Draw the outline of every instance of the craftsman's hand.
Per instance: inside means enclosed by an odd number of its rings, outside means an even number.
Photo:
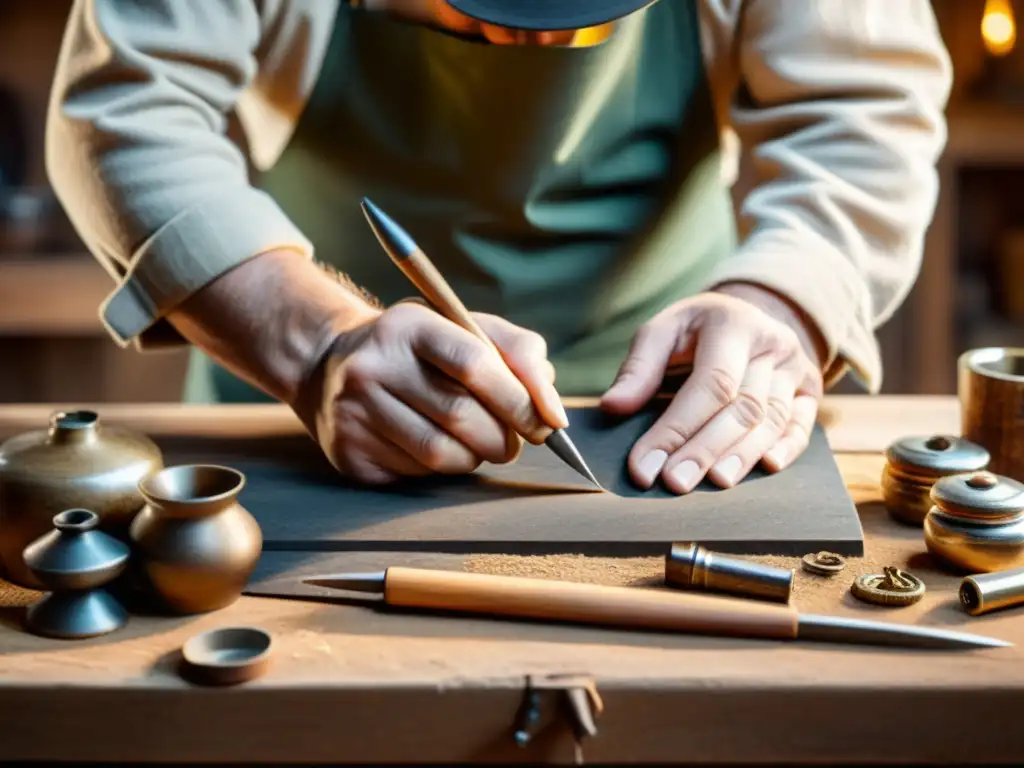
[[[820,335],[795,307],[764,288],[736,284],[677,302],[640,328],[615,382],[601,402],[608,411],[624,414],[635,412],[655,394],[669,368],[692,363],[692,373],[655,424],[636,442],[628,458],[630,473],[637,485],[647,489],[659,478],[674,493],[689,493],[706,475],[720,487],[732,487],[760,462],[768,471],[778,471],[794,461],[806,449],[823,390],[821,366],[825,351]]]
[[[470,473],[483,462],[506,463],[517,457],[522,444],[515,432],[540,444],[554,428],[567,426],[567,418],[553,385],[554,372],[541,337],[492,315],[474,314],[476,321],[501,351],[500,355],[473,335],[418,302],[396,304],[366,324],[342,334],[314,376],[303,417],[334,466],[344,474],[370,484],[388,483],[404,476]]]

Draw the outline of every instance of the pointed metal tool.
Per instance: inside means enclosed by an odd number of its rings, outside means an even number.
[[[361,207],[376,237],[387,254],[435,309],[450,320],[472,333],[494,349],[494,344],[479,326],[437,269],[406,231],[390,217],[367,198],[363,198]],[[594,485],[597,490],[604,490],[591,471],[564,429],[556,429],[546,438],[545,445],[566,464]]]
[[[578,473],[589,480],[599,491],[603,489],[564,429],[556,429],[545,441],[545,445],[564,462]]]
[[[649,588],[617,587],[554,580],[399,567],[393,567],[381,572],[337,574],[302,578],[304,584],[336,590],[376,595],[391,606],[618,627],[783,640],[794,640],[931,649],[963,649],[1009,647],[1014,644],[994,638],[950,630],[833,616],[801,615],[792,605],[770,604],[735,598],[674,592]]]

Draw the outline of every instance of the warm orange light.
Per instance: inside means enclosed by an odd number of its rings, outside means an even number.
[[[987,49],[993,56],[1004,56],[1013,50],[1016,40],[1016,26],[1013,11],[1009,0],[986,0],[981,27],[982,36]]]
[[[584,47],[595,46],[603,42],[609,38],[613,27],[613,23],[608,23],[601,25],[577,30],[572,43],[574,47]]]

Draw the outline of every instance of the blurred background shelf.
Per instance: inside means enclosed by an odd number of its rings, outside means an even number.
[[[0,255],[0,402],[88,402],[97,397],[99,402],[177,401],[180,397],[187,359],[185,351],[143,355],[132,349],[122,349],[111,341],[99,317],[99,306],[113,286],[113,281],[88,254],[64,254]]]
[[[99,318],[100,305],[114,284],[98,263],[87,254],[54,202],[45,171],[43,144],[47,98],[71,0],[35,0],[31,3],[0,1],[0,98],[0,136],[0,184],[17,189],[15,201],[7,196],[0,212],[0,238],[0,402],[72,403],[142,401],[177,401],[181,396],[187,353],[179,352],[143,355],[132,348],[122,349],[109,338]]]
[[[88,254],[53,255],[49,254],[23,255],[0,255],[0,336],[43,336],[102,337],[106,332],[99,317],[99,306],[114,285],[113,281]]]
[[[958,163],[987,164],[1002,164],[1008,162],[1024,162],[1024,142],[1021,131],[1024,120],[1024,106],[1020,107],[971,101],[951,106],[947,117],[949,128],[949,137],[944,155],[946,159],[956,159]]]

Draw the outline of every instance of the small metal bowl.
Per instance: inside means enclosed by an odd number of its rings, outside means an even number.
[[[263,675],[269,667],[273,645],[271,635],[260,628],[239,626],[214,629],[192,637],[181,647],[184,667],[188,677],[204,684],[219,685],[233,685],[253,680]]]

